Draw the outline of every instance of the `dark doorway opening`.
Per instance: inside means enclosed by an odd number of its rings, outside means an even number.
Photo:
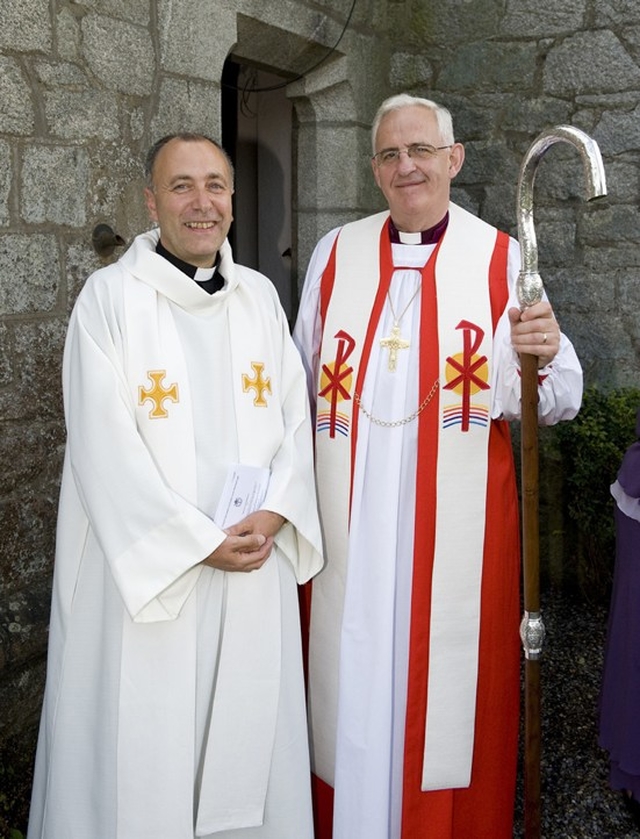
[[[234,203],[234,221],[229,235],[236,261],[260,271],[274,283],[290,321],[297,307],[296,285],[292,267],[293,226],[292,221],[292,138],[293,108],[285,93],[285,80],[276,74],[228,59],[225,64],[222,77],[222,144],[230,155],[236,171]]]

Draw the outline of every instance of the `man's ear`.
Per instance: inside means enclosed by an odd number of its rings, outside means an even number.
[[[465,153],[463,144],[459,143],[454,143],[449,154],[449,173],[451,179],[455,178],[461,169],[465,158]]]
[[[144,192],[145,203],[150,216],[151,220],[157,222],[158,220],[156,205],[155,195],[152,189],[148,187],[145,187]]]
[[[378,167],[374,158],[371,159],[371,164],[374,178],[377,185],[380,189],[380,181],[379,176]]]

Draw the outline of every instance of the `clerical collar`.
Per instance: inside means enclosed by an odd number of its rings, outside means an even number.
[[[434,226],[426,230],[413,233],[409,233],[398,230],[390,217],[389,222],[389,232],[391,243],[411,244],[436,244],[440,239],[444,233],[448,224],[449,216],[448,211],[441,221]]]
[[[167,260],[192,279],[204,290],[208,293],[212,294],[223,288],[225,281],[219,271],[220,255],[217,253],[215,263],[213,267],[205,269],[200,268],[184,261],[166,249],[159,240],[156,246],[156,252]]]

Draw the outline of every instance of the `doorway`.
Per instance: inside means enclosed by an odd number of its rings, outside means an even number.
[[[222,144],[231,157],[235,168],[234,220],[229,236],[236,261],[264,273],[274,284],[289,321],[295,316],[298,301],[292,262],[293,228],[292,223],[292,149],[293,107],[286,95],[286,79],[271,72],[227,59],[222,76]]]

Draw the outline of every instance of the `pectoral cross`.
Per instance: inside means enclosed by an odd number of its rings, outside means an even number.
[[[388,370],[393,373],[396,370],[397,362],[397,356],[398,350],[409,348],[410,342],[401,338],[399,325],[396,323],[392,328],[390,336],[380,340],[380,345],[389,350],[388,365]]]

